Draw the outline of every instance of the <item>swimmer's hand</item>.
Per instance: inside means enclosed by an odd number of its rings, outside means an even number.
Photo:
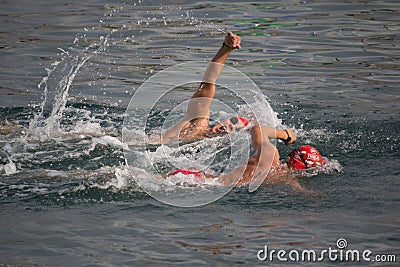
[[[287,130],[283,130],[286,132],[287,136],[287,138],[285,139],[280,139],[287,145],[291,144],[295,142],[296,142],[297,138],[295,133],[290,129],[285,129]]]
[[[231,49],[240,49],[241,47],[241,45],[240,44],[241,40],[240,36],[237,35],[232,33],[233,32],[229,31],[226,36],[223,45]]]

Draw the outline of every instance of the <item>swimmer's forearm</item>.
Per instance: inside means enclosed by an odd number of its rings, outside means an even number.
[[[283,140],[287,140],[288,136],[287,132],[284,130],[276,129],[275,132],[275,138],[278,139]]]
[[[215,93],[215,83],[222,71],[226,61],[233,49],[240,49],[240,37],[229,32],[225,38],[223,43],[217,52],[212,59],[206,70],[204,75],[203,80],[198,89],[194,94],[192,98],[202,97],[213,98]]]
[[[296,137],[295,133],[291,130],[290,129],[284,130],[279,129],[267,126],[263,126],[259,125],[255,126],[252,132],[254,138],[257,136],[262,139],[268,138],[271,139],[279,139],[283,141],[286,141],[290,139],[291,143],[292,142],[296,141]]]
[[[223,44],[215,55],[212,59],[211,62],[219,63],[221,64],[225,64],[226,61],[230,54],[233,49],[229,48],[229,47]]]
[[[222,45],[216,54],[208,65],[206,70],[201,84],[198,90],[194,96],[196,97],[203,96],[213,98],[215,90],[215,86],[214,86],[224,67],[224,65],[232,49],[226,46],[227,45]],[[205,92],[203,91],[208,90],[212,92]]]
[[[222,45],[216,54],[211,61],[207,68],[203,77],[203,80],[198,89],[194,94],[192,98],[202,97],[213,98],[215,94],[215,83],[222,71],[225,63],[232,49],[224,45]]]

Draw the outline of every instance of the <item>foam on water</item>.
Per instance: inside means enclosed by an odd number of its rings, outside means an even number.
[[[17,172],[17,168],[15,164],[10,160],[8,161],[11,161],[3,166],[0,166],[0,174],[3,170],[6,175],[16,174],[15,173]]]
[[[104,135],[104,130],[99,123],[88,122],[78,121],[71,132],[72,133],[78,134],[82,134],[99,135],[99,136]]]

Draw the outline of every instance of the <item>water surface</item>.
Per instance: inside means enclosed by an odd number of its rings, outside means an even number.
[[[115,1],[55,2],[18,0],[2,2],[1,21],[0,106],[0,213],[1,219],[0,264],[27,266],[157,266],[168,264],[186,266],[249,266],[269,264],[257,260],[257,252],[266,245],[276,249],[325,249],[336,244],[337,238],[346,238],[350,249],[370,250],[377,254],[399,254],[399,110],[399,4],[395,1],[381,1],[328,3],[316,1],[254,2],[232,1],[228,3],[187,1]],[[124,111],[135,90],[153,74],[178,63],[210,59],[228,29],[242,36],[242,50],[233,53],[228,63],[250,77],[264,93],[283,126],[294,128],[298,134],[298,144],[313,144],[327,157],[339,163],[341,170],[301,179],[301,184],[314,194],[297,192],[282,184],[261,188],[252,194],[245,188],[237,188],[216,202],[197,208],[176,208],[161,203],[148,196],[126,173],[121,135]],[[291,149],[279,143],[278,147],[283,158]],[[360,262],[353,265],[396,266],[389,264]],[[282,263],[275,261],[274,265],[308,265],[308,262]],[[340,264],[327,261],[324,266]],[[186,97],[186,91],[176,97]]]

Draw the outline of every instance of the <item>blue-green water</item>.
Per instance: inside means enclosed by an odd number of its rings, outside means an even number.
[[[400,5],[395,1],[342,2],[336,3],[312,1],[258,2],[245,3],[232,1],[228,3],[184,1],[114,1],[56,2],[19,0],[2,2],[1,20],[0,105],[0,265],[37,266],[239,266],[270,265],[257,259],[257,252],[266,245],[273,249],[308,249],[321,250],[336,246],[337,239],[346,238],[349,249],[370,250],[375,254],[399,255],[399,138],[399,11]],[[147,195],[127,173],[121,140],[124,112],[134,92],[153,74],[178,63],[210,59],[228,29],[242,36],[242,50],[233,53],[227,63],[250,77],[268,98],[282,125],[294,128],[298,135],[298,144],[313,144],[328,158],[339,163],[336,171],[300,179],[301,184],[314,193],[298,192],[283,184],[260,188],[252,194],[245,188],[237,188],[216,202],[196,208],[181,208],[165,205]],[[323,266],[350,265],[396,266],[396,263],[354,262],[342,263],[325,260]],[[309,262],[279,262],[276,258],[272,265],[309,265]],[[292,149],[277,143],[284,158]],[[185,101],[187,91],[175,97]]]

